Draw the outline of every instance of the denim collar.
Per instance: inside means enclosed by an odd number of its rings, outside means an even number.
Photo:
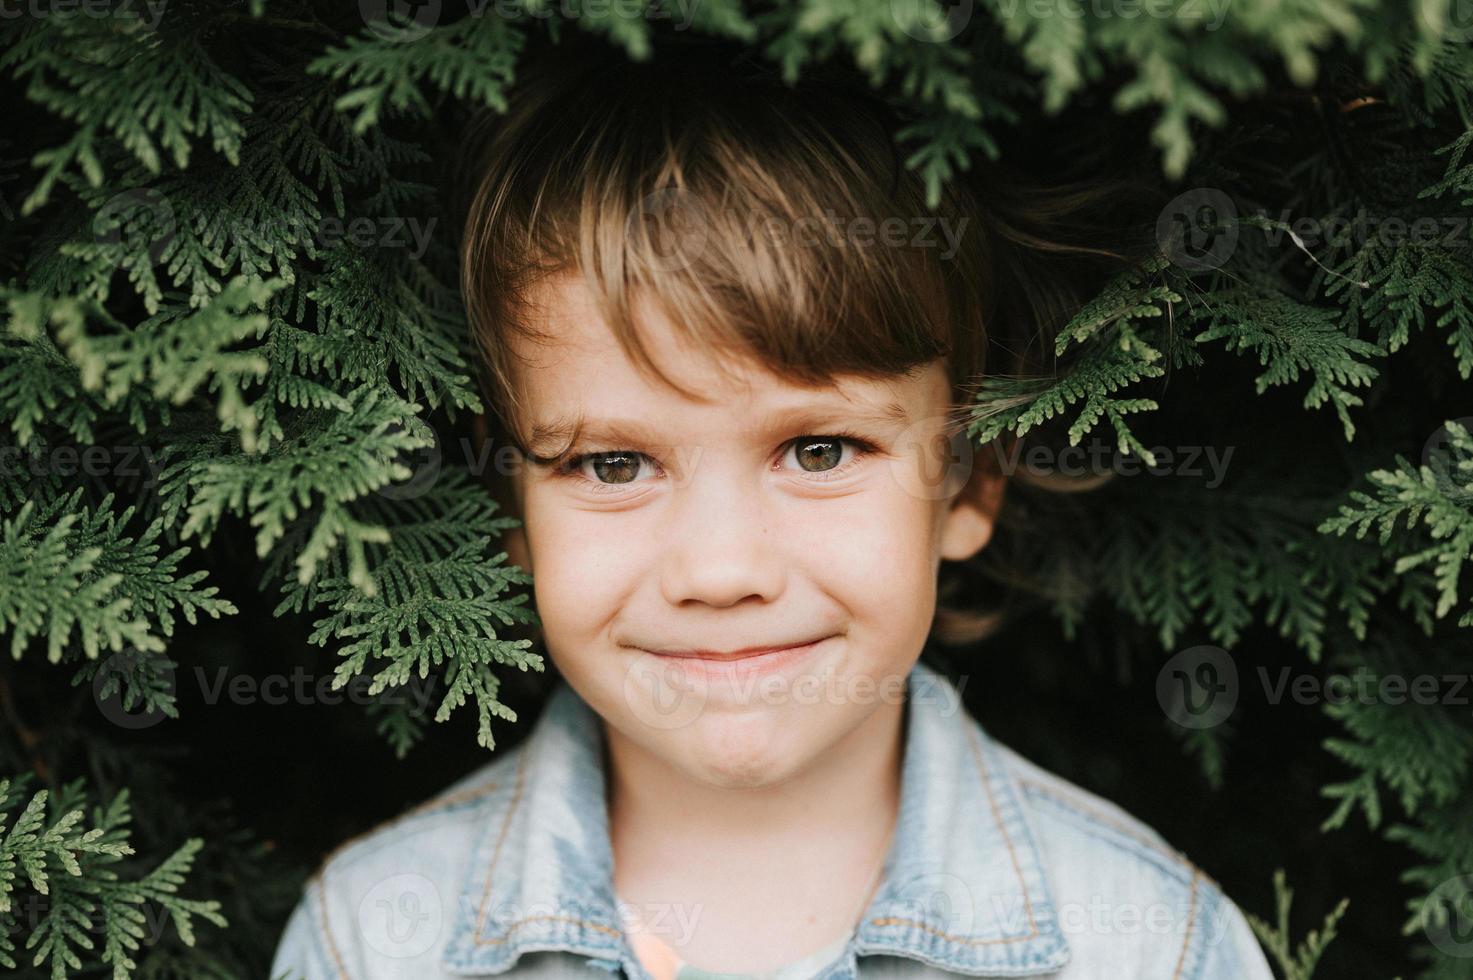
[[[954,684],[919,662],[909,674],[899,822],[878,886],[843,960],[825,978],[855,977],[857,956],[880,955],[909,958],[964,976],[1026,976],[1056,971],[1068,961],[1070,951],[1056,916],[1037,843],[1003,752],[966,712]],[[627,945],[612,886],[612,856],[607,819],[601,726],[596,714],[561,681],[520,753],[506,811],[490,821],[472,856],[442,964],[451,973],[469,976],[504,973],[526,952],[555,950],[585,956],[642,978]]]

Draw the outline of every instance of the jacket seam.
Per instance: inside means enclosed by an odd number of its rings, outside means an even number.
[[[1215,882],[1194,864],[1179,853],[1139,833],[1096,807],[1077,799],[1072,799],[1053,787],[1030,778],[1018,777],[1020,783],[1040,795],[1050,799],[1079,816],[1091,819],[1132,840],[1187,872],[1189,876],[1189,900],[1186,929],[1182,945],[1171,980],[1180,980],[1195,933],[1200,887],[1204,881],[1215,886]],[[1091,829],[1086,825],[1087,832]]]
[[[321,862],[323,870],[346,850],[380,833],[391,829],[412,819],[425,816],[489,794],[499,788],[498,780],[493,782],[429,800],[415,806],[394,817],[349,838],[332,849]]]
[[[329,921],[325,874],[319,874],[317,882],[317,901],[319,910],[320,924],[321,931],[329,954],[336,969],[340,980],[350,980],[336,943],[333,938]]]
[[[357,843],[400,824],[412,818],[423,816],[485,795],[497,789],[499,782],[493,781],[485,785],[474,787],[424,802],[339,844],[323,859],[315,876],[321,935],[340,980],[350,980],[337,945],[333,938],[329,922],[327,893],[327,879],[329,868],[340,854]]]
[[[511,802],[499,830],[478,913],[476,930],[473,939],[477,946],[506,944],[514,931],[531,922],[568,922],[598,931],[617,938],[621,937],[622,933],[603,924],[572,916],[550,915],[525,916],[508,924],[504,933],[499,936],[486,937],[482,935],[497,867],[510,827],[523,798],[530,752],[522,752],[518,760],[516,779]]]
[[[1191,882],[1191,887],[1189,903],[1188,922],[1186,933],[1173,976],[1173,980],[1180,980],[1186,963],[1188,950],[1190,949],[1194,935],[1197,917],[1197,911],[1199,896],[1199,886],[1203,875],[1194,868],[1194,872]]]
[[[1006,828],[989,778],[990,773],[984,757],[975,725],[967,724],[968,744],[989,802],[989,807],[998,830],[1004,842],[1022,891],[1030,931],[1025,935],[978,939],[955,935],[920,921],[901,917],[886,917],[869,920],[872,926],[912,926],[951,942],[972,946],[997,945],[1031,940],[1040,934],[1034,914],[1031,896],[1011,837]]]

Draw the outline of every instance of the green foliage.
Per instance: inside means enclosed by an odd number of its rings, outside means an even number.
[[[295,560],[301,582],[310,581],[320,563],[340,545],[346,553],[349,575],[356,586],[371,595],[374,587],[367,575],[364,545],[389,540],[384,527],[355,517],[349,504],[411,473],[398,456],[430,444],[433,436],[413,416],[418,409],[386,388],[365,386],[348,395],[348,410],[302,418],[302,428],[269,453],[227,452],[216,437],[172,446],[175,457],[161,474],[160,499],[166,516],[187,515],[179,531],[184,536],[198,535],[206,544],[226,514],[248,515],[256,534],[256,555],[265,558],[293,522],[306,516],[314,525]]]
[[[121,149],[154,175],[160,173],[168,162],[181,169],[188,165],[196,140],[203,139],[230,162],[238,162],[244,126],[241,117],[252,108],[249,87],[214,63],[193,30],[165,33],[149,30],[141,19],[129,13],[141,8],[127,4],[114,16],[54,16],[12,19],[8,49],[0,59],[0,70],[27,86],[26,97],[74,124],[72,135],[61,144],[40,150],[32,161],[44,171],[22,205],[23,212],[33,212],[48,201],[60,176],[76,168],[94,188],[106,179],[105,147]]]
[[[1266,370],[1254,380],[1259,394],[1271,386],[1298,383],[1302,371],[1313,378],[1304,397],[1304,407],[1311,410],[1328,402],[1333,406],[1349,440],[1355,435],[1349,409],[1364,402],[1348,389],[1371,384],[1377,373],[1363,359],[1385,355],[1376,345],[1345,335],[1336,311],[1294,301],[1284,295],[1257,295],[1222,289],[1214,294],[1209,312],[1202,317],[1207,328],[1194,338],[1197,343],[1224,339],[1230,352],[1254,351]]]
[[[53,304],[44,296],[21,297],[15,302],[9,328],[14,337],[37,343],[50,326],[50,340],[77,370],[81,388],[111,410],[125,403],[135,388],[147,386],[149,398],[174,405],[186,404],[203,385],[214,393],[222,431],[240,430],[243,444],[254,447],[257,418],[246,404],[241,390],[266,374],[268,362],[255,351],[233,349],[242,341],[260,336],[268,322],[260,310],[279,283],[238,277],[199,309],[170,304],[161,309],[150,303],[153,315],[130,329],[94,305],[90,310],[107,330],[90,332],[85,302],[67,301]],[[41,398],[33,398],[22,407],[30,416],[39,418]]]
[[[524,35],[509,21],[497,16],[468,17],[451,26],[430,28],[423,37],[413,37],[417,30],[412,26],[381,22],[375,35],[350,37],[342,48],[332,49],[313,62],[310,69],[344,83],[350,88],[334,102],[337,111],[356,111],[352,126],[360,134],[376,124],[386,109],[429,115],[432,100],[424,91],[425,87],[493,108],[505,110],[505,87],[511,82]],[[384,43],[402,36],[407,43]]]
[[[1431,317],[1435,326],[1448,330],[1447,340],[1461,377],[1466,380],[1473,376],[1473,309],[1469,309],[1468,288],[1473,282],[1473,270],[1466,241],[1454,247],[1432,246],[1392,248],[1373,240],[1346,261],[1340,269],[1365,278],[1349,281],[1363,291],[1354,311],[1376,332],[1378,346],[1392,353],[1408,343],[1414,332],[1422,330]]]
[[[1274,875],[1276,922],[1273,926],[1254,915],[1246,916],[1250,925],[1283,973],[1285,980],[1309,980],[1326,948],[1335,936],[1337,924],[1348,907],[1348,900],[1342,901],[1326,918],[1320,929],[1310,931],[1297,947],[1291,948],[1288,918],[1293,898],[1293,889],[1287,885],[1284,873],[1281,868]]]
[[[40,508],[29,501],[0,527],[0,618],[11,637],[11,654],[18,658],[34,639],[46,638],[49,660],[57,662],[67,646],[75,642],[88,657],[130,646],[145,651],[161,651],[178,614],[192,624],[200,611],[212,617],[235,613],[232,603],[216,597],[217,588],[201,586],[205,571],[184,572],[179,565],[190,550],[186,547],[160,553],[164,522],[155,519],[135,538],[123,533],[135,513],[133,506],[114,513],[111,495],[94,508],[80,506],[80,490]]]
[[[1373,470],[1367,477],[1375,492],[1352,491],[1349,502],[1341,506],[1338,515],[1323,522],[1321,531],[1342,534],[1353,532],[1361,538],[1375,527],[1380,545],[1396,560],[1392,570],[1399,575],[1426,566],[1432,567],[1435,592],[1434,616],[1443,617],[1459,602],[1459,585],[1464,564],[1473,556],[1473,434],[1456,420],[1445,423],[1447,446],[1418,467],[1398,455],[1395,470]],[[1457,622],[1461,626],[1473,626],[1473,608],[1468,609]],[[1404,523],[1406,534],[1397,535],[1399,525]]]
[[[1134,436],[1125,419],[1128,414],[1157,409],[1157,402],[1148,398],[1117,398],[1116,393],[1143,380],[1163,376],[1160,330],[1156,325],[1182,297],[1168,285],[1155,281],[1167,266],[1162,258],[1120,275],[1058,333],[1054,354],[1063,355],[1073,346],[1089,345],[1068,371],[1054,382],[989,376],[981,384],[969,434],[984,444],[1007,432],[1022,437],[1046,420],[1079,406],[1068,432],[1069,445],[1074,446],[1104,418],[1111,423],[1120,452],[1136,452],[1150,464],[1155,463],[1148,449]]]
[[[100,963],[116,978],[130,977],[139,965],[133,958],[148,934],[148,905],[154,905],[166,913],[185,945],[194,945],[194,915],[221,927],[227,926],[218,902],[189,899],[177,894],[204,841],[191,838],[146,874],[128,878],[118,872],[120,862],[134,851],[129,844],[131,813],[126,789],[118,793],[109,805],[93,807],[91,825],[85,829],[80,780],[66,788],[47,814],[48,791],[40,790],[21,809],[22,785],[0,780],[0,881],[0,962],[13,971],[19,966],[16,956],[26,955],[33,967],[49,966],[50,977],[60,978]],[[24,947],[16,947],[15,935],[26,933]]]
[[[341,558],[330,558],[322,574],[290,583],[278,611],[312,609],[327,613],[315,622],[310,641],[324,646],[334,639],[347,639],[334,681],[340,687],[372,663],[378,666],[368,693],[374,695],[444,668],[447,688],[433,719],[444,722],[452,710],[472,698],[478,711],[478,742],[489,749],[495,747],[489,723],[493,715],[511,722],[517,715],[497,700],[499,681],[492,668],[499,665],[541,670],[541,656],[525,652],[531,641],[498,639],[497,624],[536,623],[525,593],[502,598],[509,587],[530,584],[531,577],[517,567],[505,565],[506,553],[489,555],[489,535],[515,525],[515,519],[494,516],[495,504],[482,489],[452,470],[422,497],[405,501],[404,512],[388,541],[367,547],[364,565],[374,586],[370,592],[359,588]],[[400,757],[418,740],[420,731],[403,710],[392,708],[380,723]],[[386,517],[389,510],[380,503],[376,510]]]
[[[1438,0],[1239,0],[1230,7],[1176,2],[1129,19],[1080,1],[980,3],[968,22],[935,0],[801,0],[593,5],[579,15],[536,0],[505,17],[496,5],[364,24],[354,8],[203,2],[163,7],[124,3],[83,14],[39,5],[3,22],[0,151],[0,620],[16,667],[65,668],[63,682],[182,721],[171,672],[199,654],[175,633],[249,609],[250,589],[222,596],[244,567],[283,621],[330,659],[334,689],[364,678],[375,695],[433,682],[436,723],[474,714],[477,744],[494,747],[493,723],[516,723],[506,681],[543,665],[516,627],[536,625],[524,574],[495,540],[515,525],[444,452],[448,428],[482,408],[455,282],[455,233],[439,209],[440,169],[465,109],[501,109],[532,44],[571,28],[599,35],[634,59],[654,58],[679,29],[737,40],[793,79],[827,61],[850,66],[902,111],[896,142],[934,204],[979,153],[1000,156],[1011,128],[1070,112],[1143,125],[1165,177],[1211,189],[1235,211],[1218,217],[1236,245],[1203,266],[1169,249],[1116,276],[1064,324],[1045,324],[1055,369],[1047,378],[981,378],[966,431],[1017,466],[1032,445],[1095,451],[1153,473],[1180,463],[1170,438],[1240,452],[1221,480],[1100,479],[1064,504],[1011,491],[1041,521],[996,543],[1029,567],[1009,587],[1035,587],[1070,642],[1112,622],[1140,629],[1138,661],[1200,638],[1240,654],[1268,639],[1306,671],[1463,671],[1473,611],[1464,568],[1473,551],[1473,444],[1454,384],[1473,378],[1473,164],[1473,54]],[[79,791],[40,759],[75,719],[36,729],[7,717],[0,751],[51,785],[20,810],[18,784],[0,784],[0,917],[13,924],[22,891],[49,899],[22,952],[0,929],[0,960],[25,973],[212,977],[260,975],[264,927],[239,951],[217,930],[193,937],[192,915],[223,927],[216,905],[178,897],[187,874],[249,839],[233,835],[203,850],[192,827],[149,840],[148,870],[130,861],[128,796],[119,792],[83,832]],[[1352,701],[1325,705],[1325,832],[1352,834],[1358,816],[1417,862],[1403,872],[1410,936],[1424,935],[1441,884],[1473,871],[1473,726],[1449,704],[1416,713]],[[1253,926],[1289,978],[1312,975],[1345,906],[1291,950],[1288,889],[1277,879],[1277,927]],[[94,781],[134,776],[173,800],[124,738],[98,738],[79,750]],[[1214,786],[1231,772],[1233,742],[1252,731],[1236,723],[1178,735]],[[381,702],[368,717],[399,757],[427,737],[423,717]],[[270,888],[236,867],[196,883],[245,909]],[[137,911],[146,902],[168,909],[180,941],[144,939]],[[1371,233],[1314,236],[1300,227],[1365,216]],[[1436,224],[1435,239],[1411,242],[1383,231],[1422,220]],[[1429,978],[1450,969],[1424,941]]]

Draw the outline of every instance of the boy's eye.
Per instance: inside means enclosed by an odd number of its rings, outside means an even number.
[[[645,457],[640,453],[620,451],[619,452],[588,454],[576,457],[568,462],[568,470],[583,474],[586,468],[591,471],[593,482],[609,485],[621,485],[634,482],[638,476]]]
[[[845,470],[860,457],[875,450],[873,444],[857,437],[845,435],[802,436],[790,443],[791,452],[802,471],[815,474],[827,474]],[[844,451],[846,444],[851,450],[846,459]]]
[[[803,469],[810,472],[819,472],[833,469],[839,465],[843,454],[844,441],[838,438],[815,437],[806,437],[793,442],[796,460]]]
[[[803,436],[790,441],[784,452],[784,469],[793,470],[785,463],[788,458],[796,459],[798,471],[822,477],[845,471],[860,458],[875,450],[875,446],[866,440],[850,435]],[[638,483],[645,468],[655,469],[655,463],[643,453],[625,450],[578,454],[569,458],[557,468],[564,474],[579,476],[596,487],[619,487]],[[846,444],[850,451],[845,453]]]

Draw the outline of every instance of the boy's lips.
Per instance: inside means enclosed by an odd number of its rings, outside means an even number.
[[[814,645],[834,634],[826,634],[817,637],[772,645],[746,647],[728,651],[720,651],[690,648],[646,649],[648,653],[671,658],[727,662],[744,660],[784,651],[803,649]]]

